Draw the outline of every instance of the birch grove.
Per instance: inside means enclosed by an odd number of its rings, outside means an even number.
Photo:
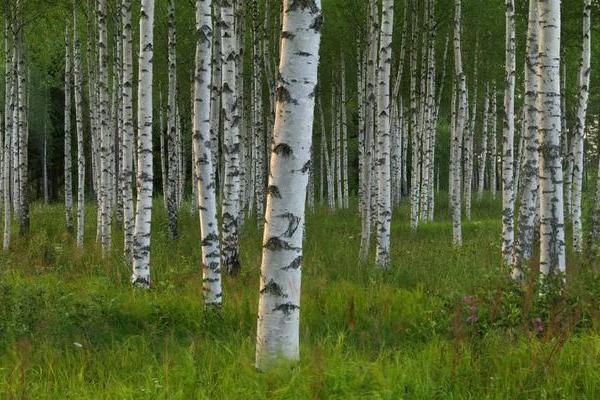
[[[0,199],[3,222],[3,266],[24,266],[23,270],[2,280],[12,285],[30,272],[59,274],[74,260],[91,275],[114,280],[109,290],[129,290],[146,302],[172,290],[175,301],[189,290],[203,302],[202,320],[220,328],[235,320],[240,332],[245,326],[236,313],[254,305],[239,293],[258,281],[255,366],[262,372],[300,359],[300,333],[317,334],[300,325],[302,268],[311,268],[309,288],[319,287],[328,299],[330,272],[349,279],[356,274],[370,284],[391,277],[420,288],[423,263],[436,275],[442,266],[463,303],[455,304],[454,328],[497,329],[496,313],[487,313],[488,298],[469,290],[480,287],[482,271],[503,284],[497,295],[540,295],[526,312],[519,309],[519,326],[533,341],[551,334],[546,301],[570,296],[593,282],[600,252],[600,124],[596,105],[592,13],[596,6],[587,0],[565,13],[559,0],[530,0],[527,4],[506,0],[489,7],[466,1],[375,0],[334,3],[320,0],[198,0],[192,1],[74,0],[58,4],[6,0],[3,9],[4,102],[0,115]],[[346,329],[363,335],[364,298],[348,289]],[[572,234],[573,256],[567,267],[567,236]],[[120,285],[125,268],[132,287]],[[582,300],[583,319],[592,315]],[[455,263],[468,273],[456,276]],[[415,250],[432,244],[424,255]]]

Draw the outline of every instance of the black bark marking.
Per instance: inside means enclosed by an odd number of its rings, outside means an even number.
[[[274,153],[278,155],[289,156],[293,154],[293,152],[292,147],[285,143],[279,143],[274,147],[273,152]]]
[[[277,102],[283,103],[287,103],[298,104],[297,100],[293,99],[290,94],[288,90],[283,86],[279,85],[276,90],[276,98]]]
[[[288,11],[293,11],[299,8],[304,10],[308,8],[311,12],[318,12],[319,10],[315,0],[293,0],[293,1],[290,5]]]
[[[281,304],[274,308],[273,311],[280,311],[286,316],[290,316],[294,311],[299,310],[300,307],[290,302],[282,304]]]
[[[280,218],[287,219],[288,221],[288,226],[287,230],[283,233],[284,237],[291,238],[296,231],[298,229],[301,218],[296,216],[291,213],[287,212],[289,213],[285,213],[278,216]]]
[[[263,247],[269,250],[273,251],[288,250],[292,250],[296,251],[301,250],[300,248],[291,246],[288,242],[285,241],[278,237],[272,237],[267,240]]]
[[[275,198],[281,199],[282,197],[280,192],[277,186],[271,185],[266,189],[267,196],[268,195],[270,195],[274,197]]]
[[[301,265],[303,258],[302,256],[298,256],[288,265],[282,268],[282,270],[297,269],[301,267]]]
[[[280,285],[278,285],[272,278],[260,291],[261,294],[268,294],[280,297],[288,297],[283,291]]]

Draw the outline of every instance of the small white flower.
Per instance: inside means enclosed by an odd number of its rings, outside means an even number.
[[[82,348],[83,346],[81,343],[77,342],[73,342],[73,345],[79,348]]]

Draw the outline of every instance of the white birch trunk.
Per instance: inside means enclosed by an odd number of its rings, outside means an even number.
[[[111,146],[109,121],[107,75],[107,37],[106,16],[107,0],[98,0],[97,16],[98,22],[98,57],[99,77],[98,81],[100,108],[100,168],[101,172],[100,181],[100,228],[102,251],[103,256],[107,256],[111,249],[111,217],[110,196],[111,178],[110,173],[111,165],[110,160],[111,156],[110,152]]]
[[[469,129],[465,131],[464,140],[464,195],[463,193],[464,201],[465,216],[467,220],[471,221],[472,199],[474,160],[474,148],[475,134],[477,119],[477,111],[479,87],[478,84],[478,70],[479,40],[477,36],[475,49],[474,62],[474,78],[472,90],[472,105],[470,115]]]
[[[514,206],[515,198],[514,175],[514,146],[515,118],[514,113],[516,64],[515,13],[515,7],[514,0],[506,0],[506,31],[505,58],[506,56],[504,107],[503,138],[502,147],[502,202],[503,207],[502,216],[502,256],[505,267],[511,265],[514,248]],[[492,172],[490,185],[493,195],[496,190],[495,172],[496,164],[496,153],[492,150]],[[496,120],[495,98],[493,96],[492,117]],[[495,150],[495,126],[492,130],[493,150]],[[493,91],[495,97],[495,84]]]
[[[540,269],[543,276],[553,275],[564,273],[566,265],[563,200],[563,188],[562,183],[563,175],[560,154],[560,129],[561,125],[560,98],[560,71],[561,13],[559,0],[538,1],[538,16],[540,27],[539,52],[540,59],[538,64],[537,81],[538,134],[541,148],[540,167]]]
[[[580,254],[583,250],[583,241],[582,214],[581,208],[584,160],[584,144],[586,121],[589,93],[591,62],[591,0],[584,0],[583,23],[583,35],[582,54],[580,63],[579,80],[579,91],[577,115],[576,129],[573,139],[575,141],[574,148],[574,158],[572,202],[573,244],[574,251]]]
[[[69,23],[65,28],[65,69],[64,92],[65,96],[64,111],[64,175],[65,205],[66,227],[70,233],[73,229],[73,205],[72,172],[71,131],[71,121],[72,77],[71,45],[70,38]]]
[[[462,19],[461,0],[455,0],[454,33],[454,41],[455,71],[457,83],[458,101],[457,108],[456,125],[452,139],[451,162],[453,166],[453,181],[451,197],[452,205],[453,235],[453,243],[456,247],[462,245],[461,196],[461,158],[462,140],[465,123],[466,107],[466,80],[462,65],[461,42]]]
[[[138,156],[137,179],[137,200],[133,252],[133,272],[131,280],[134,285],[147,288],[151,286],[150,271],[150,250],[153,180],[152,137],[152,111],[153,43],[154,5],[154,0],[141,0],[140,23],[139,68],[138,77],[138,133],[137,150]]]
[[[347,117],[346,94],[346,80],[345,63],[342,52],[341,59],[341,105],[341,127],[342,131],[341,142],[342,147],[341,152],[341,162],[343,186],[342,197],[343,208],[347,209],[349,206],[349,194],[348,159],[348,128]]]
[[[167,116],[167,150],[168,154],[167,161],[167,202],[168,228],[169,238],[174,241],[178,236],[177,219],[178,170],[177,151],[177,115],[176,110],[177,82],[176,73],[177,69],[176,48],[175,6],[174,0],[168,0],[168,7],[168,93]]]
[[[394,4],[394,0],[384,0],[382,6],[381,29],[379,43],[379,62],[377,78],[378,85],[377,102],[377,161],[378,182],[377,211],[377,246],[376,261],[379,267],[388,269],[390,261],[390,234],[392,214],[391,207],[390,151],[390,138],[391,134],[390,119],[391,115],[390,100],[390,89]]]
[[[222,255],[223,265],[227,273],[235,276],[241,268],[239,252],[239,247],[240,203],[240,131],[238,89],[236,83],[236,61],[239,57],[234,32],[234,8],[231,0],[222,0],[221,5],[221,20],[220,24],[221,32],[222,58],[222,101],[224,124],[224,191],[222,201],[222,221],[223,243]]]
[[[299,3],[293,0],[284,0],[281,48],[280,78],[277,91],[277,106],[273,140],[274,144],[269,182],[269,191],[264,238],[257,333],[256,368],[263,370],[274,366],[280,358],[294,361],[299,359],[299,320],[301,269],[306,189],[310,164],[310,154],[314,105],[314,94],[316,90],[320,35],[322,20],[321,0],[312,0]]]
[[[523,135],[523,160],[521,177],[522,185],[520,200],[516,246],[514,252],[512,278],[520,281],[523,277],[522,264],[528,262],[533,253],[534,230],[535,218],[537,212],[539,183],[539,144],[537,135],[538,125],[536,100],[537,94],[537,85],[536,76],[538,68],[538,33],[539,29],[537,5],[536,1],[530,0],[529,9],[524,79],[525,83]]]
[[[257,222],[259,226],[263,226],[264,218],[265,197],[264,195],[266,187],[265,182],[266,173],[265,172],[265,133],[263,129],[263,113],[262,94],[261,65],[261,56],[259,46],[259,36],[258,7],[257,0],[253,0],[253,20],[254,24],[253,37],[253,76],[254,80],[253,85],[253,111],[254,133],[254,147],[255,169],[254,182],[255,188],[254,193],[256,201],[256,212]]]
[[[493,200],[496,200],[497,182],[497,108],[497,94],[495,80],[492,85],[492,90],[490,106],[490,113],[489,120],[491,124],[490,131],[490,141],[489,146],[490,150],[489,187]],[[514,147],[514,105],[513,107],[513,146]],[[514,166],[514,149],[511,152],[511,159],[513,159],[513,168]],[[514,188],[514,174],[513,172],[512,184]],[[513,202],[513,219],[514,217],[514,200]],[[506,155],[505,151],[503,154]]]
[[[19,136],[18,140],[19,166],[18,170],[19,178],[19,208],[20,234],[25,236],[29,231],[29,226],[30,222],[29,217],[28,175],[28,138],[29,134],[28,119],[28,106],[27,102],[28,92],[26,71],[25,67],[24,44],[24,32],[22,28],[17,31],[16,37],[18,60],[17,68],[18,88],[18,128]]]
[[[83,248],[84,241],[85,213],[85,157],[84,138],[83,115],[83,85],[81,61],[80,40],[79,41],[77,18],[77,9],[74,1],[73,6],[73,40],[74,50],[73,55],[74,77],[74,89],[76,120],[77,148],[78,181],[77,196],[77,227],[76,240],[78,248]]]
[[[361,232],[361,244],[359,258],[360,262],[365,262],[369,254],[373,211],[372,208],[374,202],[372,188],[374,180],[372,172],[374,155],[373,152],[373,147],[375,127],[375,110],[376,88],[375,84],[376,78],[376,65],[378,45],[379,23],[377,2],[374,0],[369,0],[369,20],[370,24],[368,52],[366,70],[366,101],[365,105],[366,111],[364,148],[363,175],[363,202]]]
[[[169,209],[168,208],[167,203],[167,198],[169,194],[167,172],[167,153],[165,133],[163,100],[162,91],[161,89],[159,92],[159,126],[160,156],[161,173],[162,193],[163,201],[165,210]]]
[[[131,0],[122,0],[121,7],[123,30],[122,44],[123,50],[123,81],[122,110],[123,118],[122,147],[123,161],[121,167],[121,188],[123,200],[124,253],[126,260],[131,260],[133,250],[134,236],[134,206],[132,185],[133,175],[132,167],[133,165],[134,137],[133,118],[133,55],[132,44],[133,40],[131,22]]]
[[[485,181],[485,176],[487,164],[488,142],[488,137],[489,133],[488,131],[490,123],[490,109],[489,111],[490,95],[489,86],[486,82],[486,88],[484,97],[483,116],[483,125],[481,141],[481,147],[479,159],[478,184],[478,200],[481,201],[483,196]]]
[[[3,196],[4,214],[3,250],[7,251],[10,245],[11,231],[11,193],[12,189],[11,180],[11,163],[12,155],[11,148],[13,128],[13,117],[15,83],[13,77],[13,64],[9,42],[8,18],[5,8],[4,23],[4,29],[5,83],[4,128],[4,146],[3,150],[4,154],[3,161],[3,180],[4,192]]]
[[[203,293],[205,306],[219,307],[222,301],[220,252],[217,213],[215,175],[212,165],[210,127],[211,129],[210,110],[212,41],[211,9],[209,0],[196,0],[196,64],[194,80],[194,107],[193,146],[195,158],[195,168],[194,173],[197,178],[198,206],[201,232],[203,284]]]
[[[412,13],[412,24],[410,66],[410,106],[411,128],[411,143],[412,147],[411,162],[410,196],[411,202],[411,229],[416,230],[419,223],[419,209],[420,187],[419,171],[420,159],[420,148],[418,118],[418,105],[417,80],[418,76],[417,65],[417,21],[418,21],[416,9],[416,5],[413,4]]]

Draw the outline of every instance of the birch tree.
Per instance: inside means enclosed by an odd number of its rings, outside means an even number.
[[[127,260],[130,260],[132,255],[134,238],[134,207],[132,186],[133,170],[132,172],[134,143],[133,112],[133,66],[131,12],[131,0],[122,0],[121,5],[121,10],[123,29],[122,28],[123,78],[122,109],[123,118],[122,147],[121,184],[121,188],[123,200],[124,254]]]
[[[222,53],[221,61],[222,69],[222,101],[224,124],[224,189],[222,201],[222,219],[223,247],[222,252],[223,266],[228,274],[235,275],[240,271],[239,241],[240,207],[241,184],[240,179],[240,129],[238,92],[236,82],[236,60],[238,60],[238,47],[236,43],[234,31],[234,9],[232,0],[222,0],[220,6],[221,18],[220,22]]]
[[[465,122],[466,106],[466,80],[462,65],[461,42],[462,19],[461,0],[455,0],[454,31],[454,42],[455,72],[457,84],[458,100],[457,108],[456,125],[453,131],[451,147],[452,181],[453,179],[451,198],[453,229],[453,243],[456,247],[462,245],[461,196],[461,160],[462,140]]]
[[[373,147],[375,123],[375,107],[374,102],[376,98],[376,89],[375,85],[376,73],[376,64],[378,45],[378,39],[379,23],[377,2],[374,0],[369,0],[369,22],[368,51],[366,63],[366,71],[365,84],[366,88],[365,115],[366,118],[365,123],[364,154],[362,174],[363,191],[361,231],[361,244],[359,258],[360,262],[365,262],[368,258],[371,242],[373,193],[371,189],[373,178],[372,173]]]
[[[176,108],[177,84],[176,34],[175,19],[175,5],[174,0],[168,0],[168,93],[167,116],[167,150],[168,154],[167,161],[167,205],[169,236],[171,240],[177,239],[178,234],[177,227],[177,195],[178,187],[177,183],[178,173],[177,150],[177,130],[176,125],[177,121]]]
[[[489,133],[488,131],[490,123],[490,109],[489,111],[490,95],[489,86],[487,82],[485,86],[485,91],[483,111],[483,126],[481,140],[481,148],[479,158],[478,187],[478,200],[481,201],[483,196],[484,189],[486,168],[487,164],[488,142],[488,137]]]
[[[212,165],[211,148],[210,123],[211,66],[212,56],[212,39],[211,6],[209,0],[196,0],[196,47],[194,83],[193,135],[194,173],[197,179],[198,206],[201,232],[202,254],[203,289],[204,301],[207,306],[218,307],[222,302],[220,253],[215,184],[215,173]]]
[[[490,165],[489,184],[493,201],[496,197],[497,181],[497,115],[497,93],[496,84],[495,80],[492,84],[492,90],[490,107],[491,111],[489,120],[491,124],[490,131]],[[513,143],[514,141],[514,132],[513,134]],[[514,153],[513,155],[513,161],[514,159]]]
[[[259,34],[258,4],[257,0],[253,0],[252,4],[253,8],[253,34],[252,39],[253,51],[252,55],[253,67],[253,100],[254,144],[255,191],[257,222],[261,227],[264,220],[264,205],[265,200],[264,196],[265,188],[265,153],[263,121],[262,87],[261,72],[261,59]]]
[[[506,266],[511,265],[514,248],[514,204],[515,198],[514,175],[513,169],[514,165],[514,107],[515,78],[516,62],[515,17],[514,0],[506,0],[506,37],[505,54],[506,60],[505,75],[504,113],[502,151],[502,204],[503,208],[502,215],[502,253],[503,261]],[[491,183],[492,193],[496,191],[495,174],[493,172]],[[496,156],[493,151],[491,168],[495,171],[495,164]],[[493,118],[497,118],[494,109]]]
[[[24,32],[21,20],[15,36],[17,52],[18,106],[17,118],[18,124],[18,189],[19,193],[18,198],[18,213],[20,224],[20,234],[24,235],[28,233],[30,223],[28,185],[29,178],[28,159],[28,147],[29,129],[28,122],[27,81],[24,48]]]
[[[65,69],[64,92],[65,96],[64,107],[64,180],[65,202],[66,224],[67,229],[70,233],[73,229],[73,201],[72,178],[71,123],[71,115],[72,83],[73,79],[72,72],[72,53],[70,37],[70,27],[68,22],[65,28]]]
[[[133,250],[133,271],[131,281],[135,285],[147,288],[151,286],[150,271],[150,250],[151,228],[153,183],[152,134],[152,109],[153,45],[154,0],[141,0],[140,21],[139,67],[138,78],[138,127],[137,160],[138,164],[137,171],[137,198]]]
[[[107,4],[106,0],[98,0],[97,6],[98,40],[98,56],[99,60],[98,64],[99,76],[98,82],[100,109],[100,168],[101,172],[100,179],[100,191],[99,195],[100,211],[100,228],[102,251],[104,257],[110,252],[111,244],[111,218],[110,195],[110,170],[111,166],[110,159],[110,152],[111,146],[110,135],[108,101],[107,33],[106,20]]]
[[[512,279],[519,280],[523,278],[521,264],[528,261],[533,253],[534,227],[535,216],[537,212],[539,181],[539,144],[537,134],[538,121],[536,104],[537,90],[538,50],[538,33],[539,29],[538,18],[537,1],[531,0],[529,5],[527,39],[526,44],[525,67],[524,79],[525,83],[524,98],[524,109],[523,124],[524,128],[521,133],[524,142],[522,171],[521,176],[522,186],[520,200],[516,246],[514,251]]]
[[[314,107],[314,94],[316,89],[319,58],[320,33],[323,20],[320,0],[312,0],[300,2],[293,0],[284,0],[281,43],[276,115],[273,139],[273,148],[267,205],[266,223],[264,232],[256,348],[256,367],[262,370],[273,367],[279,359],[299,360],[299,324],[301,269],[306,190],[310,165],[310,154]]]
[[[469,220],[471,219],[472,199],[473,178],[474,158],[474,148],[475,132],[477,119],[478,91],[479,93],[478,80],[478,69],[479,41],[477,36],[475,48],[474,62],[473,87],[471,94],[472,102],[470,117],[469,129],[465,132],[464,139],[464,199],[465,217]]]
[[[13,116],[15,83],[13,77],[13,61],[10,49],[8,23],[9,19],[7,7],[5,3],[4,24],[4,39],[5,89],[4,122],[4,136],[3,177],[4,195],[3,199],[4,207],[3,251],[9,250],[11,234],[11,214],[12,210],[11,205],[12,177],[11,168],[12,154],[11,149],[13,126]]]
[[[579,79],[579,90],[577,114],[576,127],[575,134],[573,135],[574,161],[572,191],[572,211],[573,233],[573,244],[574,250],[578,253],[582,253],[583,247],[582,210],[581,212],[584,157],[584,142],[589,92],[591,64],[591,0],[584,0],[583,23],[583,33],[582,54],[580,62]]]
[[[377,127],[377,153],[378,191],[377,202],[378,206],[377,225],[377,247],[376,262],[382,268],[388,268],[390,260],[389,250],[390,244],[390,232],[392,215],[391,206],[390,152],[390,135],[391,131],[390,124],[390,84],[394,6],[394,0],[384,0],[382,4],[382,12],[379,45],[379,64],[377,74],[378,87],[377,100],[377,114],[378,118]]]
[[[559,0],[544,0],[538,2],[538,18],[540,29],[538,52],[540,58],[537,71],[537,87],[538,133],[541,148],[540,167],[540,269],[543,276],[563,274],[566,266],[563,200],[563,174],[560,153],[561,149],[560,144],[561,110],[560,97],[560,71],[561,13]]]
[[[78,31],[76,2],[73,2],[73,49],[74,89],[76,120],[77,148],[78,183],[77,194],[77,231],[76,238],[78,247],[83,248],[85,216],[85,168],[86,166],[85,157],[83,119],[83,84],[81,64],[81,56],[80,43]]]

